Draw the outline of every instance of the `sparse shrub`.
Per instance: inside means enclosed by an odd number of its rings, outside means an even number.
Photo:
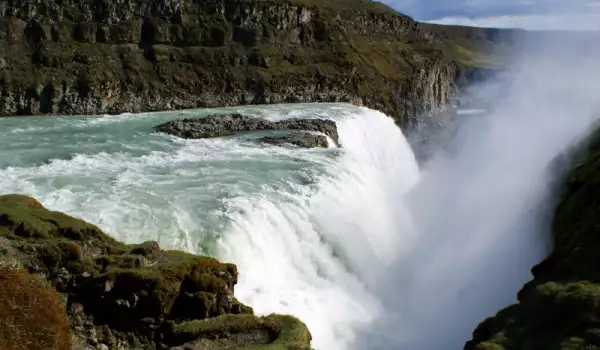
[[[66,313],[56,292],[48,282],[30,275],[24,270],[6,266],[0,266],[0,350],[71,350],[71,338],[70,329]]]

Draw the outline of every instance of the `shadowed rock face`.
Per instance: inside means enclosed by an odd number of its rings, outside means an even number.
[[[247,131],[268,130],[277,130],[290,129],[320,132],[330,137],[337,145],[339,142],[339,136],[335,122],[330,120],[316,119],[288,119],[276,122],[272,122],[264,119],[236,114],[231,114],[227,115],[216,115],[203,118],[192,118],[170,121],[156,127],[157,131],[188,139],[198,139],[232,135],[237,132]]]
[[[291,348],[306,349],[310,347],[310,333],[302,323],[290,316],[273,315],[265,318],[254,316],[252,308],[241,303],[234,297],[234,288],[237,281],[237,267],[232,264],[222,263],[213,258],[160,249],[157,242],[128,245],[116,241],[95,226],[61,213],[48,210],[33,198],[20,195],[2,195],[0,199],[0,262],[21,265],[31,273],[39,274],[49,280],[57,291],[66,296],[66,309],[72,330],[79,342],[85,343],[79,348],[142,349],[167,349],[188,343],[201,344],[208,349],[229,348],[236,346],[282,344]]]
[[[328,148],[328,142],[327,138],[323,135],[314,134],[305,132],[297,132],[289,135],[273,136],[268,136],[261,138],[261,142],[280,146],[287,145],[293,145],[304,148]]]

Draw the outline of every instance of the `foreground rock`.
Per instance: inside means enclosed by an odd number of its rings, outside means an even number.
[[[293,145],[304,148],[328,148],[329,144],[326,136],[304,132],[298,132],[289,135],[273,136],[268,136],[261,138],[261,142],[280,146],[288,144]]]
[[[473,339],[465,345],[464,350],[513,350],[536,349],[553,350],[600,349],[600,204],[598,200],[600,193],[600,130],[592,139],[588,154],[583,162],[577,165],[570,175],[562,198],[556,210],[552,228],[553,236],[553,250],[547,258],[532,269],[533,280],[526,284],[517,295],[519,303],[508,307],[482,322],[473,333]]]
[[[330,120],[316,119],[288,119],[276,122],[272,122],[261,118],[246,116],[239,114],[229,114],[227,115],[215,115],[202,118],[192,118],[170,121],[156,127],[157,131],[188,139],[199,139],[233,135],[237,132],[247,131],[268,130],[279,130],[290,129],[320,132],[328,136],[338,145],[339,139],[337,128],[335,122]]]
[[[66,298],[66,311],[80,348],[139,349],[165,349],[189,343],[199,345],[191,349],[234,348],[249,345],[280,344],[294,346],[299,349],[309,349],[310,334],[302,323],[289,316],[254,317],[252,308],[241,303],[234,297],[234,287],[237,282],[237,269],[235,265],[222,263],[212,258],[193,255],[177,251],[163,251],[155,241],[136,245],[126,245],[111,238],[95,226],[61,213],[48,210],[34,199],[20,195],[0,195],[0,259],[13,265],[20,265],[32,274],[38,274],[49,280],[57,291]]]

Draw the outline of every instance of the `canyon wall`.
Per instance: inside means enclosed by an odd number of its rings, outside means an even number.
[[[174,0],[148,1],[67,0],[42,1],[0,0],[0,115],[71,114],[108,114],[248,104],[307,102],[348,102],[381,110],[392,116],[405,128],[421,128],[446,107],[446,101],[457,93],[456,80],[464,66],[461,58],[448,54],[448,39],[439,33],[379,3],[360,1],[320,0],[309,3],[302,0],[226,1]]]

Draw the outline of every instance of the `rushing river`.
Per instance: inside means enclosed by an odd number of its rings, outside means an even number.
[[[298,149],[259,144],[255,139],[265,133],[248,133],[232,137],[198,140],[184,140],[153,132],[153,126],[168,120],[233,110],[208,110],[94,117],[44,117],[0,119],[0,193],[29,193],[52,209],[64,211],[94,223],[119,239],[131,243],[155,239],[164,247],[211,255],[239,264],[240,281],[235,294],[261,313],[277,312],[297,315],[310,325],[317,347],[323,349],[348,348],[357,328],[373,320],[379,311],[376,298],[368,292],[365,281],[375,279],[373,267],[391,262],[407,225],[399,199],[418,180],[418,169],[408,144],[391,119],[378,112],[346,105],[279,106],[242,108],[240,112],[274,120],[293,117],[319,117],[337,120],[342,148]]]
[[[541,138],[529,138],[516,155],[513,146],[502,148],[508,129],[495,127],[496,119],[480,119],[459,138],[464,141],[450,159],[438,159],[420,171],[408,142],[390,117],[373,110],[342,104],[303,104],[92,117],[32,117],[0,119],[0,193],[25,193],[37,198],[46,206],[93,222],[115,237],[129,243],[156,240],[165,248],[181,249],[238,264],[240,277],[235,294],[262,315],[273,312],[295,314],[309,325],[315,349],[397,349],[418,350],[459,349],[477,323],[512,301],[517,290],[529,277],[529,268],[545,254],[547,247],[539,234],[547,232],[536,209],[548,199],[547,165],[576,134],[546,142],[558,129],[551,127],[536,129]],[[341,148],[301,149],[260,144],[256,139],[269,132],[249,132],[230,137],[201,140],[184,140],[154,132],[152,127],[168,120],[234,111],[272,120],[295,117],[326,118],[337,121]],[[513,128],[527,134],[537,121],[525,118]]]

